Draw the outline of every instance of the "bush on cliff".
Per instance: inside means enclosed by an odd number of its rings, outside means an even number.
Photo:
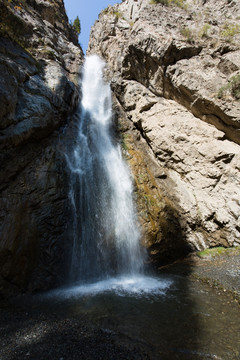
[[[239,74],[230,78],[228,84],[219,89],[218,94],[218,98],[224,98],[229,94],[237,100],[240,100],[240,74]]]
[[[186,5],[187,6],[185,2],[187,0],[151,0],[150,3],[153,4],[161,4],[166,6],[175,5],[181,8],[182,8],[186,9]]]

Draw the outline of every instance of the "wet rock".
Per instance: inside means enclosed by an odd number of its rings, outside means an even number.
[[[0,37],[0,147],[1,151],[0,158],[1,167],[0,182],[0,253],[1,265],[0,274],[1,292],[20,291],[35,291],[55,286],[65,280],[70,242],[69,228],[68,178],[64,153],[72,143],[74,128],[70,121],[70,117],[77,105],[79,99],[78,72],[83,60],[83,53],[77,42],[77,36],[69,24],[64,8],[63,2],[59,0],[54,2],[30,0],[22,3],[20,8],[16,2],[1,1],[0,8],[1,14]]]

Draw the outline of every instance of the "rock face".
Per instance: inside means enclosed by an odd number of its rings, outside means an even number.
[[[240,244],[240,91],[240,29],[239,25],[240,5],[238,1],[231,0],[185,1],[165,1],[168,5],[161,5],[162,1],[136,0],[125,0],[120,4],[108,8],[101,13],[91,32],[88,53],[97,53],[106,60],[108,67],[108,75],[112,82],[118,125],[121,132],[123,148],[134,174],[139,215],[143,230],[143,240],[156,263],[170,261],[191,250],[197,250],[220,245],[227,247]]]
[[[75,108],[79,97],[78,78],[79,68],[83,59],[83,53],[78,44],[77,37],[68,21],[62,0],[42,0],[10,1],[0,0],[0,7],[0,105],[0,161],[1,165],[0,184],[0,287],[22,290],[37,290],[56,285],[66,275],[62,260],[68,252],[67,241],[69,232],[68,223],[69,214],[67,176],[64,155],[65,148],[71,143],[73,126],[68,118]]]

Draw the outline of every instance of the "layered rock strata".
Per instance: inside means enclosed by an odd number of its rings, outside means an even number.
[[[0,287],[21,290],[37,290],[56,285],[65,276],[64,259],[69,250],[67,246],[69,210],[68,199],[68,184],[64,151],[72,141],[72,133],[69,115],[75,110],[79,96],[78,78],[79,68],[83,60],[83,53],[78,44],[77,35],[69,24],[62,0],[43,0],[9,1],[1,0],[0,5],[1,20],[0,29],[0,159],[1,166],[0,181]]]
[[[134,174],[139,214],[144,234],[143,239],[153,259],[162,263],[175,259],[190,250],[197,250],[220,245],[227,247],[240,244],[240,101],[240,72],[239,53],[240,29],[238,24],[240,15],[240,6],[238,2],[223,0],[216,2],[212,0],[204,1],[170,1],[126,0],[119,4],[108,8],[101,13],[91,32],[88,53],[97,53],[106,60],[115,100],[118,123],[122,136],[123,147]]]

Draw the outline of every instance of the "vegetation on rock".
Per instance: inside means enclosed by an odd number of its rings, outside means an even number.
[[[231,43],[234,37],[234,36],[240,33],[240,26],[237,24],[230,23],[226,22],[224,25],[223,29],[221,33],[221,36],[227,41]]]
[[[194,43],[194,35],[191,29],[190,29],[186,26],[185,26],[181,28],[180,31],[181,34],[186,40],[189,44]]]
[[[101,14],[106,15],[111,15],[115,16],[115,20],[116,18],[117,20],[121,18],[124,18],[123,15],[120,11],[114,10],[114,8],[110,6],[109,6],[101,12]]]
[[[187,254],[190,250],[185,241],[184,235],[180,230],[178,209],[171,199],[162,191],[158,187],[157,180],[149,166],[147,157],[138,146],[134,137],[129,131],[122,132],[121,141],[122,149],[131,168],[134,180],[135,197],[138,211],[139,218],[143,233],[143,242],[149,253],[152,261],[157,267],[159,263],[165,264]]]
[[[11,10],[18,10],[15,6],[12,8],[9,6],[10,2],[7,2],[5,3],[0,4],[1,15],[0,30],[0,34],[4,36],[6,36],[16,42],[21,46],[26,49],[28,45],[27,36],[32,34],[32,29],[18,14]]]
[[[206,24],[205,23],[199,33],[200,38],[209,38],[209,30],[211,29],[211,25],[207,23]]]
[[[230,78],[228,84],[220,88],[218,92],[218,98],[226,98],[228,94],[230,95],[237,100],[240,100],[240,74],[239,74]]]
[[[151,4],[161,4],[166,6],[175,5],[181,8],[186,9],[187,9],[187,5],[185,0],[151,0],[150,3]]]
[[[239,255],[240,253],[240,247],[230,248],[219,247],[215,247],[213,248],[205,249],[205,250],[197,252],[197,255],[201,258],[212,257],[214,258],[221,255]]]

